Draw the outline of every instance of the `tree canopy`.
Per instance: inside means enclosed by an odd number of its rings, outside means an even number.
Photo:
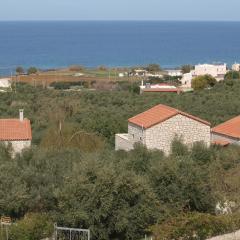
[[[165,104],[182,110],[211,122],[213,126],[240,114],[239,103],[240,80],[218,82],[210,90],[179,94],[144,94],[140,95],[131,90],[132,83],[123,83],[121,87],[111,91],[92,91],[72,92],[61,90],[44,89],[24,84],[17,84],[18,91],[0,95],[0,110],[1,118],[17,117],[19,108],[24,108],[26,117],[31,120],[33,136],[32,148],[13,158],[9,154],[10,146],[0,145],[0,215],[10,216],[19,223],[10,230],[14,240],[19,239],[23,236],[28,240],[37,240],[46,236],[42,231],[33,238],[28,237],[40,224],[45,232],[54,221],[63,226],[89,228],[93,239],[140,239],[149,233],[151,225],[166,224],[173,218],[184,219],[185,214],[199,214],[215,216],[215,207],[218,202],[223,202],[228,199],[236,203],[233,209],[237,214],[240,208],[239,189],[240,150],[239,146],[230,146],[226,148],[215,146],[208,148],[199,142],[191,147],[184,145],[178,138],[173,142],[171,154],[167,157],[161,151],[149,150],[140,145],[136,145],[135,149],[129,152],[119,151],[114,151],[114,139],[115,133],[127,132],[127,119],[159,103]],[[197,227],[191,222],[190,230]],[[213,228],[211,224],[210,233]]]
[[[227,80],[240,79],[240,72],[236,71],[230,71],[225,75],[224,79]]]
[[[198,76],[192,79],[192,88],[195,90],[200,90],[204,89],[208,87],[213,87],[216,83],[216,79],[210,75],[201,75],[203,76]]]

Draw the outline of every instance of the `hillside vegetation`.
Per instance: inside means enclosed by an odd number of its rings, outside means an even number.
[[[131,84],[125,88],[113,91],[92,91],[72,92],[49,90],[22,84],[17,85],[17,92],[7,93],[0,95],[0,110],[1,118],[18,117],[18,109],[24,108],[24,115],[32,121],[33,141],[32,148],[11,160],[10,153],[11,147],[0,146],[0,214],[10,216],[19,223],[10,230],[10,239],[43,239],[51,230],[51,223],[56,222],[62,226],[90,228],[93,239],[141,239],[146,234],[153,234],[161,240],[160,236],[189,239],[189,235],[199,234],[199,239],[240,228],[240,218],[238,214],[240,190],[239,172],[240,166],[240,147],[234,146],[223,148],[213,146],[209,149],[199,143],[189,149],[177,139],[173,142],[171,156],[165,156],[161,151],[149,151],[140,145],[130,152],[114,152],[114,133],[127,132],[127,119],[132,116],[160,103],[174,107],[209,121],[214,125],[240,114],[240,81],[228,81],[215,85],[212,89],[178,95],[174,94],[148,94],[138,95],[133,89]],[[227,200],[234,201],[234,220],[225,219],[221,216],[215,216],[215,207],[218,202],[223,203]],[[209,222],[204,234],[196,230],[204,222],[199,222],[198,226],[193,224],[192,217],[196,219],[218,219]],[[175,221],[182,224],[169,224],[175,228],[171,230],[168,224]],[[223,220],[221,231],[215,227]],[[187,220],[192,227],[184,227]],[[39,227],[43,231],[36,232]]]

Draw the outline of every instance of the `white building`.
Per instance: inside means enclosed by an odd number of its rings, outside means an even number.
[[[201,119],[176,109],[160,104],[152,108],[129,119],[128,120],[128,133],[115,135],[115,150],[124,150],[128,151],[133,149],[135,143],[140,143],[144,145],[149,149],[157,149],[162,150],[165,154],[169,154],[171,149],[171,144],[175,137],[181,138],[183,142],[189,146],[191,146],[196,142],[202,142],[209,146],[210,144],[210,123]]]
[[[10,88],[11,86],[11,79],[9,78],[0,78],[0,88]]]
[[[0,142],[2,142],[6,144],[10,143],[12,145],[13,155],[13,156],[17,153],[21,153],[24,148],[27,148],[31,146],[32,135],[30,122],[28,119],[24,119],[23,114],[23,110],[19,110],[19,119],[0,119]]]
[[[163,78],[163,76],[161,72],[149,73],[148,71],[145,76],[150,77],[159,78]]]
[[[181,83],[182,87],[187,88],[191,88],[191,85],[193,77],[192,72],[188,73],[183,74],[183,76],[181,80]]]
[[[146,76],[146,73],[147,75],[148,71],[144,69],[136,69],[134,70],[133,70],[132,74],[133,76],[137,76],[141,77]]]
[[[200,65],[196,65],[194,70],[192,70],[192,75],[195,76],[205,75],[208,74],[215,78],[216,78],[217,81],[223,80],[225,75],[227,72],[227,65],[225,64],[198,64]]]
[[[180,93],[181,91],[181,89],[173,85],[165,83],[152,84],[148,83],[144,85],[142,80],[142,85],[140,87],[140,93],[149,92],[161,92],[176,93]]]
[[[182,70],[168,69],[170,70],[165,70],[168,76],[175,77],[181,77],[183,74]]]
[[[240,71],[240,64],[236,63],[232,65],[232,70],[235,71]]]
[[[226,64],[200,64],[195,66],[194,70],[191,70],[190,73],[183,74],[181,81],[183,87],[191,87],[191,83],[193,78],[198,76],[207,75],[207,74],[212,76],[213,77],[218,81],[224,80],[224,77],[227,72],[228,72]]]

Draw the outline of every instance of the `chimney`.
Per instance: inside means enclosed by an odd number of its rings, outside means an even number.
[[[22,121],[24,120],[24,110],[23,109],[19,109],[19,120]]]

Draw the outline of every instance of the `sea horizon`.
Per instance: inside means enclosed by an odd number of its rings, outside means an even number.
[[[0,63],[0,75],[5,74],[9,70],[2,70],[5,68],[12,68],[18,66],[22,66],[26,68],[32,66],[42,69],[60,68],[72,65],[81,65],[92,68],[102,65],[109,67],[120,67],[143,66],[152,63],[156,63],[165,68],[175,68],[185,64],[211,63],[216,62],[225,63],[229,65],[240,61],[240,21],[209,21],[143,20],[35,20],[14,20],[10,21],[0,21],[0,50],[1,54]]]

